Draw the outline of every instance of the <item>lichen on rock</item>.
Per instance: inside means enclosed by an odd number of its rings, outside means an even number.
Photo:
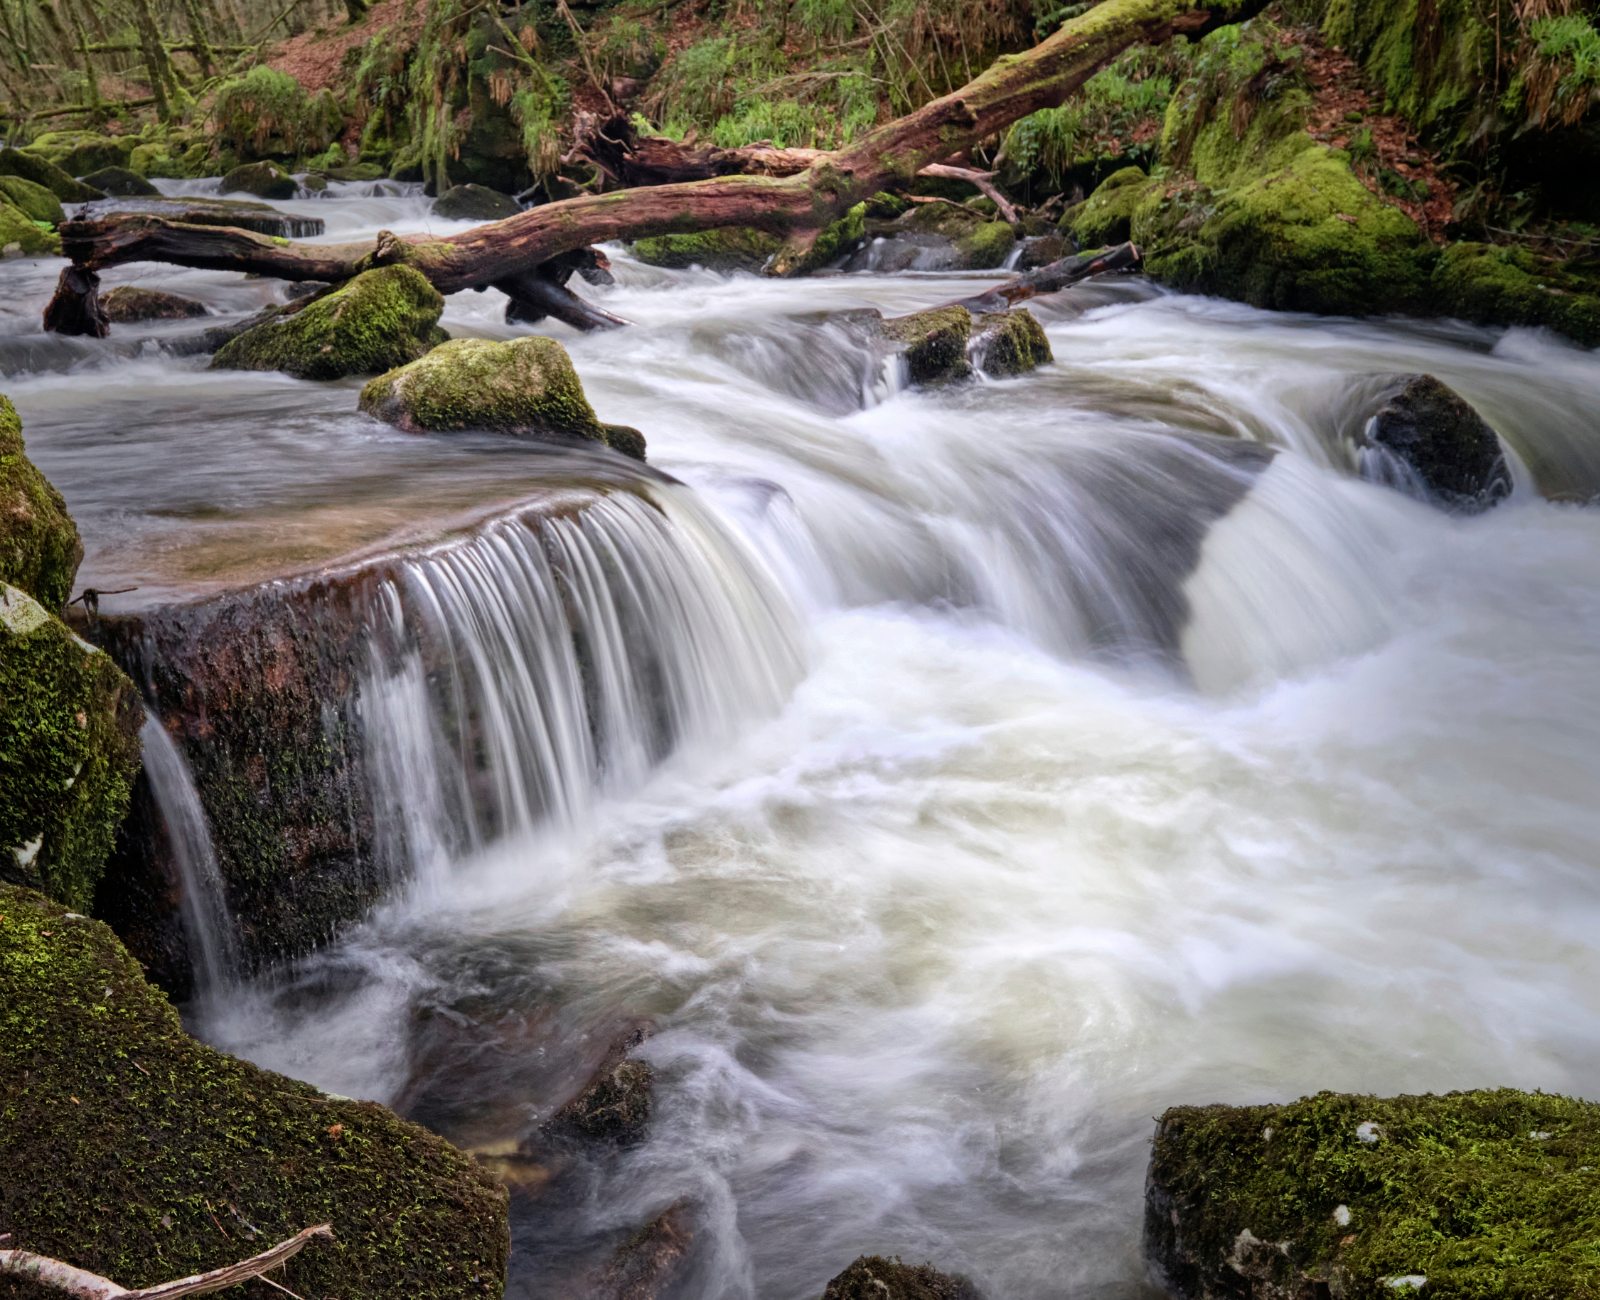
[[[1172,1292],[1192,1300],[1310,1300],[1315,1296],[1389,1297],[1409,1278],[1426,1294],[1466,1300],[1532,1300],[1555,1296],[1573,1300],[1599,1295],[1595,1227],[1600,1218],[1600,1104],[1508,1090],[1387,1098],[1325,1093],[1287,1105],[1185,1107],[1167,1111],[1158,1124],[1147,1186],[1145,1245]]]
[[[378,374],[418,359],[447,338],[437,324],[443,310],[443,298],[423,276],[412,267],[397,265],[368,270],[342,286],[312,300],[294,312],[248,330],[223,346],[212,361],[212,369],[279,370],[305,379],[328,380],[350,375]]]
[[[313,1224],[331,1222],[333,1240],[314,1243],[273,1275],[296,1294],[356,1300],[451,1300],[501,1296],[508,1249],[505,1191],[467,1156],[376,1104],[339,1100],[206,1047],[185,1034],[174,1009],[146,980],[108,928],[22,889],[0,884],[0,1115],[0,1214],[14,1246],[61,1258],[132,1287],[145,1286],[230,1263]],[[2,1296],[25,1294],[0,1282]]]
[[[937,383],[970,377],[971,367],[967,359],[967,347],[972,331],[972,315],[962,306],[947,306],[892,319],[883,322],[884,336],[902,346],[902,354],[910,381],[915,384]]]

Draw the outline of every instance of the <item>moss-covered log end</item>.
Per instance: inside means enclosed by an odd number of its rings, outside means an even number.
[[[145,979],[109,929],[25,890],[0,884],[0,1155],[0,1230],[11,1233],[10,1245],[61,1258],[133,1288],[232,1263],[311,1224],[331,1222],[335,1238],[311,1245],[273,1276],[296,1294],[355,1300],[449,1300],[502,1294],[508,1247],[506,1193],[470,1158],[377,1105],[339,1100],[210,1049],[185,1035],[173,1008]],[[0,1281],[3,1300],[35,1300],[21,1283]]]
[[[1499,1090],[1386,1099],[1325,1093],[1284,1106],[1186,1107],[1167,1111],[1158,1124],[1147,1186],[1145,1241],[1150,1258],[1174,1294],[1193,1300],[1310,1300],[1331,1295],[1353,1300],[1391,1300],[1408,1292],[1457,1300],[1579,1300],[1600,1295],[1600,1105],[1554,1096]]]

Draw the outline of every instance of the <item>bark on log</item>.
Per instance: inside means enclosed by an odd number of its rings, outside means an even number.
[[[12,1276],[59,1292],[76,1300],[177,1300],[181,1297],[219,1292],[261,1275],[291,1259],[313,1239],[333,1236],[331,1224],[313,1226],[249,1259],[222,1268],[146,1288],[128,1289],[109,1279],[49,1257],[18,1249],[0,1249],[0,1276]]]
[[[790,176],[738,175],[572,198],[441,239],[424,236],[401,239],[385,231],[375,242],[340,246],[288,244],[234,230],[176,226],[147,218],[132,222],[111,217],[63,225],[63,252],[88,272],[140,260],[255,272],[287,279],[343,280],[375,265],[410,263],[445,294],[514,278],[565,252],[604,241],[750,225],[791,236],[798,245],[856,203],[884,189],[904,188],[921,169],[966,151],[1032,112],[1061,104],[1117,55],[1135,44],[1158,42],[1179,34],[1193,36],[1258,13],[1267,0],[1105,0],[1026,53],[1001,58],[968,85],[866,134],[850,146],[817,156],[804,171]]]
[[[1004,311],[1021,301],[1059,291],[1098,274],[1113,272],[1131,272],[1143,267],[1142,254],[1135,244],[1126,243],[1087,254],[1075,255],[1019,275],[985,292],[946,305],[964,307],[974,314]]]

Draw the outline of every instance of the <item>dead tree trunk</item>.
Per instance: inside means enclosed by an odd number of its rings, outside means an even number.
[[[1130,46],[1195,35],[1259,12],[1267,0],[1106,0],[1025,54],[1004,57],[967,86],[873,130],[848,147],[818,155],[796,175],[733,175],[581,197],[553,203],[443,239],[420,236],[404,239],[385,231],[373,242],[340,246],[285,244],[237,230],[179,225],[154,219],[108,217],[68,223],[62,228],[64,253],[85,272],[145,259],[195,267],[253,272],[291,280],[343,280],[377,265],[411,264],[445,294],[513,279],[566,252],[603,242],[732,226],[754,226],[789,237],[770,269],[778,275],[793,272],[821,230],[856,203],[884,189],[903,189],[922,168],[958,156],[1030,113],[1065,102],[1090,77]]]
[[[1002,311],[1030,298],[1056,292],[1099,274],[1136,271],[1143,266],[1142,253],[1135,244],[1125,243],[1086,254],[1075,255],[1019,275],[983,293],[947,305],[963,307],[974,314]]]

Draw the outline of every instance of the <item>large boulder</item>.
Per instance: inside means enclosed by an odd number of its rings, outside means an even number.
[[[208,315],[207,308],[200,302],[180,295],[133,285],[116,286],[101,296],[100,302],[108,320],[114,323],[132,323],[148,321],[187,319]]]
[[[22,212],[33,221],[59,225],[65,217],[61,202],[48,188],[18,176],[0,176],[0,201],[6,201]]]
[[[29,885],[78,910],[88,910],[129,803],[132,782],[139,768],[142,712],[134,686],[105,653],[78,639],[60,620],[19,588],[0,582],[0,790],[0,879]]]
[[[28,593],[51,611],[60,611],[68,599],[84,551],[76,528],[68,513],[62,496],[26,456],[21,423],[10,401],[0,395],[0,580]]]
[[[1511,475],[1498,435],[1469,403],[1436,378],[1426,375],[1412,375],[1395,380],[1366,426],[1363,437],[1368,449],[1377,449],[1381,454],[1364,456],[1364,467],[1372,477],[1415,489],[1455,512],[1472,514],[1487,510],[1512,492]]]
[[[590,404],[568,354],[558,341],[540,336],[531,336],[504,342],[463,338],[440,345],[420,360],[377,377],[361,391],[359,409],[406,431],[415,433],[484,430],[529,437],[571,437],[602,443],[643,459],[642,436],[635,430],[601,424]]]
[[[130,197],[156,196],[160,191],[137,171],[121,165],[100,168],[85,175],[83,181],[111,196]]]
[[[222,193],[248,193],[263,200],[283,200],[295,198],[300,188],[294,177],[270,160],[236,166],[221,179]]]
[[[306,379],[329,380],[349,375],[378,374],[417,360],[448,337],[437,327],[445,301],[421,273],[406,265],[376,268],[274,320],[252,328],[221,347],[212,361],[214,369],[277,370]]]
[[[7,1120],[0,1128],[0,1216],[13,1246],[62,1259],[135,1288],[228,1264],[316,1223],[332,1223],[333,1238],[314,1242],[272,1276],[296,1294],[356,1300],[451,1300],[502,1295],[508,1248],[506,1194],[469,1156],[375,1104],[337,1099],[206,1047],[185,1034],[177,1014],[105,926],[19,888],[0,886],[0,1112]],[[33,1296],[19,1285],[0,1282],[0,1297]]]
[[[0,152],[0,175],[18,176],[45,187],[64,203],[86,202],[105,197],[104,193],[78,180],[43,157],[11,148],[2,148]]]
[[[1501,1090],[1385,1099],[1325,1093],[1287,1105],[1185,1107],[1167,1111],[1158,1124],[1147,1184],[1144,1245],[1170,1293],[1188,1300],[1314,1300],[1407,1295],[1518,1300],[1595,1294],[1595,1226],[1600,1216],[1600,1105],[1560,1097]]]
[[[470,183],[451,187],[435,200],[432,210],[434,215],[444,219],[457,220],[492,221],[518,215],[522,209],[515,199],[485,186]]]
[[[821,1300],[982,1300],[981,1294],[973,1283],[964,1276],[943,1274],[929,1265],[907,1265],[898,1258],[875,1256],[861,1256],[828,1283]]]

